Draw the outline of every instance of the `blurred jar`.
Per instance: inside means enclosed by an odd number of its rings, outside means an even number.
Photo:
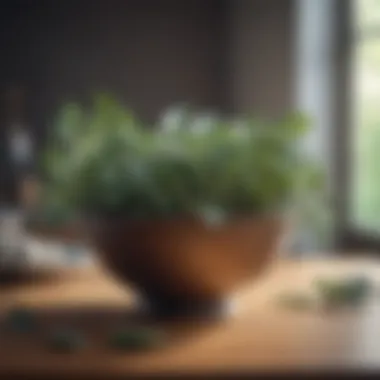
[[[7,171],[11,173],[7,177],[8,185],[8,191],[11,192],[10,197],[12,201],[10,206],[23,209],[25,207],[29,208],[36,201],[38,181],[35,175],[35,170],[34,166],[35,160],[35,145],[30,126],[28,123],[26,113],[26,87],[18,85],[12,85],[5,94],[5,107],[6,113],[4,129],[5,133],[6,151]]]

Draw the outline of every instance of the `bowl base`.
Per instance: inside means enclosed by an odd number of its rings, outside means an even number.
[[[156,319],[185,319],[189,318],[202,319],[211,319],[215,320],[225,319],[232,316],[234,313],[234,305],[230,299],[219,299],[203,301],[185,301],[145,298],[138,303],[137,311],[146,317]]]

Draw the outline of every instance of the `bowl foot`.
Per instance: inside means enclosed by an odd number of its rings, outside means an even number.
[[[184,318],[207,319],[217,319],[215,320],[225,319],[233,315],[235,310],[232,301],[228,299],[219,299],[203,301],[171,300],[159,298],[147,297],[140,302],[138,306],[138,312],[149,318],[160,319]]]

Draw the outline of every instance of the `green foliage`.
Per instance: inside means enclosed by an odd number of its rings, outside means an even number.
[[[307,130],[307,120],[301,115],[295,114],[275,122],[270,122],[248,118],[224,118],[214,115],[194,112],[187,108],[172,109],[165,113],[156,125],[146,126],[130,111],[106,95],[97,95],[91,109],[85,109],[75,104],[65,106],[60,112],[49,149],[43,160],[46,177],[46,199],[51,203],[90,213],[137,218],[159,218],[177,215],[210,214],[226,215],[248,213],[263,213],[283,210],[294,205],[296,200],[311,189],[320,189],[322,185],[319,169],[297,145]]]
[[[349,276],[341,278],[331,278],[327,277],[317,278],[314,283],[314,291],[309,293],[301,292],[289,292],[280,294],[276,299],[278,305],[284,308],[294,310],[329,309],[335,309],[337,310],[348,307],[355,307],[363,305],[368,299],[374,288],[373,280],[359,274],[355,276]]]
[[[144,327],[131,327],[120,329],[112,333],[109,338],[109,346],[113,349],[119,351],[132,351],[147,350],[163,346],[166,341],[166,337],[164,335],[162,331],[157,330],[150,328]]]
[[[65,329],[56,330],[51,333],[48,338],[48,346],[53,352],[60,353],[72,353],[77,352],[85,348],[86,344],[86,341],[84,337],[80,332],[70,329],[65,328]]]
[[[370,279],[362,276],[339,279],[319,279],[315,285],[323,303],[327,306],[341,306],[352,305],[350,306],[358,305],[365,301],[368,297],[372,289],[373,285]]]
[[[36,317],[33,311],[23,308],[18,307],[10,310],[7,315],[5,319],[6,326],[10,331],[20,333],[31,333],[36,331],[38,327],[38,322]]]

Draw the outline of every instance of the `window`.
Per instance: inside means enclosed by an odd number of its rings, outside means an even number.
[[[350,153],[347,159],[350,172],[348,222],[353,230],[362,232],[372,236],[380,235],[380,0],[353,0],[351,24],[351,61],[350,77],[351,107],[348,107],[349,118],[351,126]]]

